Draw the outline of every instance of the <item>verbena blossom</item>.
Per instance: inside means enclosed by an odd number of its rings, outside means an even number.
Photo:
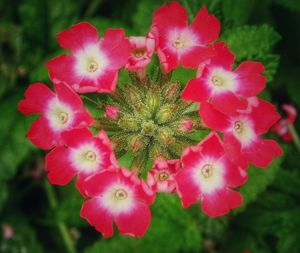
[[[233,72],[232,70],[235,58],[232,52],[228,48],[224,42],[218,43],[214,46],[215,55],[204,63],[199,65],[197,76],[195,79],[191,79],[185,88],[182,94],[182,99],[191,100],[197,102],[202,102],[211,100],[212,105],[220,111],[229,112],[235,109],[235,108],[243,106],[243,102],[240,98],[246,98],[255,96],[265,88],[266,82],[266,77],[262,75],[264,68],[263,64],[259,62],[249,61],[243,61]]]
[[[78,189],[82,192],[81,187],[82,182],[85,178],[102,170],[108,169],[112,166],[116,165],[115,157],[109,144],[106,140],[107,137],[104,131],[100,131],[98,135],[94,137],[88,129],[84,128],[85,129],[75,129],[62,134],[64,145],[57,147],[47,154],[45,159],[48,176],[49,181],[53,184],[64,185],[68,184],[75,175],[78,175],[77,184]]]
[[[88,110],[83,107],[83,103],[80,97],[68,86],[63,83],[54,84],[56,93],[55,93],[44,84],[42,83],[34,83],[36,84],[31,84],[25,93],[25,99],[19,102],[18,108],[24,115],[35,114],[41,114],[37,120],[32,125],[27,135],[28,139],[35,145],[43,149],[50,149],[63,143],[61,136],[62,133],[72,129],[88,127],[93,121],[93,119],[89,113]]]
[[[66,185],[76,178],[76,186],[83,197],[88,199],[83,204],[80,215],[106,237],[112,236],[114,222],[120,233],[137,237],[144,236],[150,224],[151,214],[149,207],[153,202],[157,192],[178,194],[184,209],[198,201],[204,213],[210,217],[221,216],[242,205],[242,196],[236,188],[243,187],[248,177],[246,169],[252,164],[258,167],[267,167],[274,159],[282,154],[282,149],[274,140],[262,138],[280,118],[273,105],[257,97],[267,84],[263,64],[246,60],[233,69],[235,57],[225,42],[213,43],[219,38],[220,22],[203,7],[197,14],[192,24],[188,24],[187,10],[177,2],[169,2],[155,11],[152,24],[147,35],[126,37],[123,29],[108,29],[100,39],[97,29],[87,22],[80,23],[58,34],[57,38],[60,46],[70,51],[47,62],[50,78],[54,82],[55,92],[42,83],[31,84],[25,93],[25,99],[19,103],[19,110],[24,114],[40,114],[39,118],[33,123],[27,136],[33,144],[43,149],[53,149],[46,156],[46,169],[49,181],[53,184]],[[278,122],[272,130],[288,139],[287,126],[295,121],[295,111],[285,105],[289,118]],[[197,69],[197,75],[183,84],[171,77],[179,66]],[[124,67],[132,81],[117,84],[119,71]],[[131,157],[129,168],[122,168],[117,162],[122,157]],[[159,56],[159,66],[150,65],[154,52]],[[83,105],[83,101],[88,101],[93,117]],[[80,96],[76,93],[92,93],[86,94]]]
[[[150,223],[151,217],[151,213],[148,206],[154,201],[155,195],[153,191],[140,179],[130,171],[123,169],[117,169],[109,171],[105,171],[88,178],[84,183],[84,187],[86,195],[91,198],[84,202],[80,213],[81,217],[85,218],[93,226],[106,237],[109,237],[113,235],[113,222],[115,222],[121,234],[132,235],[130,236],[139,237],[144,235]]]
[[[163,160],[159,159],[155,161],[152,169],[148,171],[147,182],[149,186],[153,189],[158,192],[172,193],[176,191],[176,182],[174,177],[180,169],[180,161],[178,160]]]
[[[239,192],[231,190],[230,188],[235,188],[245,183],[247,178],[240,170],[238,166],[230,162],[230,161],[226,155],[221,139],[217,134],[213,132],[200,142],[197,146],[189,147],[184,151],[181,159],[183,168],[176,176],[177,187],[178,193],[184,207],[188,207],[195,202],[200,201],[203,212],[212,217],[223,215],[227,213],[232,209],[242,205],[242,197]]]
[[[184,7],[177,2],[170,2],[169,4],[165,4],[154,13],[151,31],[152,36],[155,38],[156,44],[156,49],[158,56],[165,71],[168,72],[176,68],[181,64],[186,67],[196,68],[202,60],[208,59],[212,54],[211,49],[207,46],[218,38],[220,30],[220,23],[214,15],[209,15],[206,7],[203,7],[197,14],[191,25],[188,25],[188,14]]]
[[[77,92],[81,93],[92,92],[111,92],[115,90],[119,69],[123,67],[126,63],[130,52],[130,45],[128,39],[124,38],[124,29],[109,29],[105,32],[104,37],[100,39],[96,28],[86,22],[82,22],[71,27],[71,29],[63,31],[57,35],[57,39],[60,46],[72,52],[69,56],[65,54],[57,57],[49,61],[46,65],[49,70],[50,77],[54,83],[59,82],[66,82]]]
[[[200,110],[200,114],[203,120],[208,127],[214,130],[222,132],[224,135],[224,147],[229,158],[243,168],[247,168],[249,162],[258,167],[267,167],[274,158],[282,154],[282,150],[278,144],[274,140],[264,139],[260,138],[260,135],[267,133],[270,128],[280,117],[276,110],[275,106],[265,101],[260,99],[257,106],[253,106],[250,111],[245,111],[237,112],[231,115],[226,115],[221,112],[216,110],[211,104],[205,102],[201,104]]]
[[[295,107],[291,105],[285,104],[283,105],[282,106],[282,110],[283,109],[287,116],[287,117],[280,120],[272,127],[272,131],[282,138],[284,141],[289,142],[293,140],[293,137],[290,131],[289,126],[293,125],[295,123],[297,115],[297,112]]]

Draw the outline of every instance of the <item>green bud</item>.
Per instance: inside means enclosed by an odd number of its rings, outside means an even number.
[[[143,122],[141,126],[141,133],[144,135],[149,136],[153,136],[155,133],[157,129],[157,125],[151,120],[148,121],[144,122]]]
[[[174,117],[174,112],[176,111],[177,107],[177,105],[175,104],[167,104],[163,106],[162,106],[156,115],[156,119],[158,123],[163,123],[167,122]]]
[[[163,127],[158,130],[157,136],[155,136],[158,142],[165,146],[173,144],[175,141],[173,134],[173,132],[170,128],[166,127]]]
[[[177,82],[171,82],[164,87],[163,96],[165,99],[165,101],[169,101],[168,102],[176,100],[179,96],[181,89],[180,84]]]
[[[155,114],[160,105],[160,96],[158,87],[152,87],[151,91],[148,94],[146,98],[146,105],[148,106],[149,110],[152,114]]]
[[[146,143],[146,139],[139,135],[134,135],[130,137],[129,138],[128,145],[128,149],[133,152],[136,152],[140,150],[144,147]]]
[[[137,118],[133,116],[128,114],[124,114],[120,120],[118,122],[119,127],[128,131],[136,131],[140,129],[140,124]]]

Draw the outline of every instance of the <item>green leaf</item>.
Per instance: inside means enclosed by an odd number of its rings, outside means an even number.
[[[264,74],[267,78],[268,83],[269,82],[273,80],[278,68],[280,56],[279,55],[269,54],[264,55],[266,56],[262,56],[255,58],[255,60],[263,63],[265,67]]]
[[[276,3],[282,6],[287,8],[292,11],[295,11],[300,12],[300,5],[299,0],[274,0]]]
[[[39,253],[45,252],[42,249],[36,236],[36,233],[27,221],[27,217],[24,216],[15,211],[14,213],[9,216],[3,217],[1,221],[1,225],[4,224],[11,226],[13,230],[13,234],[12,238],[8,239],[2,238],[0,236],[0,253],[12,253],[16,252],[32,253],[30,252]]]
[[[2,120],[0,126],[0,143],[1,149],[0,158],[1,162],[0,167],[0,180],[7,180],[11,178],[15,175],[17,168],[33,149],[33,145],[25,137],[25,136],[29,129],[29,127],[33,121],[33,118],[31,117],[21,115],[21,113],[17,111],[17,102],[21,100],[21,96],[17,95],[13,95],[4,100],[0,105],[1,118]]]
[[[267,25],[255,26],[249,26],[245,25],[245,26],[240,27],[226,31],[221,39],[225,41],[236,56],[237,61],[240,61],[244,59],[252,59],[256,57],[265,57],[265,55],[280,38],[280,35],[271,27]]]
[[[234,25],[241,25],[245,23],[248,19],[252,12],[255,6],[257,0],[242,0],[244,1],[236,0],[223,0],[222,3],[223,11],[226,23],[227,22],[233,22]]]
[[[257,196],[264,191],[265,191],[266,187],[273,181],[278,171],[279,171],[280,165],[282,163],[284,156],[280,156],[282,157],[277,158],[270,164],[268,168],[256,168],[252,166],[247,170],[249,178],[245,185],[243,185],[240,189],[240,193],[242,194],[243,198],[243,205],[242,207],[235,210],[234,212],[239,212],[245,209],[247,205],[256,200]]]

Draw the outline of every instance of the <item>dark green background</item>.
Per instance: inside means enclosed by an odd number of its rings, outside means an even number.
[[[45,175],[33,178],[39,171],[43,172],[43,162],[44,152],[34,147],[24,137],[35,117],[23,117],[17,110],[17,103],[30,83],[41,81],[51,85],[44,62],[64,52],[57,44],[55,34],[80,21],[89,21],[98,28],[101,34],[109,27],[124,27],[127,35],[145,35],[150,26],[153,12],[164,1],[144,0],[84,0],[48,0],[0,0],[0,193],[0,226],[7,224],[13,227],[14,235],[12,239],[4,239],[0,230],[0,253],[59,253],[67,251],[57,228],[57,223],[63,223],[68,227],[78,252],[91,253],[133,253],[137,252],[154,253],[195,252],[222,253],[250,251],[254,253],[300,253],[300,208],[299,204],[300,180],[300,155],[293,143],[285,144],[281,142],[286,154],[277,159],[266,169],[249,168],[249,182],[240,189],[244,197],[244,205],[226,216],[214,219],[208,218],[200,212],[198,204],[186,210],[182,208],[177,196],[159,195],[152,209],[153,219],[149,230],[144,238],[136,239],[119,236],[117,231],[112,239],[104,239],[78,215],[83,200],[72,183],[65,187],[54,187],[58,205],[52,209],[45,193],[46,184]],[[189,16],[191,20],[203,4],[220,19],[222,26],[220,40],[225,40],[236,55],[238,63],[247,59],[261,61],[266,65],[267,88],[260,96],[279,106],[283,103],[290,103],[300,108],[300,0],[182,0],[181,2],[189,11]],[[184,84],[194,75],[194,71],[179,69],[173,75]],[[127,79],[126,75],[122,71],[120,81]],[[273,138],[278,138],[273,134],[269,134]]]

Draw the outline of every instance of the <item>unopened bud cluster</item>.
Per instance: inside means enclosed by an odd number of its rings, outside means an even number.
[[[180,83],[175,80],[171,80],[170,76],[158,71],[153,81],[147,76],[143,79],[139,79],[137,75],[132,74],[132,83],[119,86],[117,92],[110,95],[110,101],[105,106],[105,113],[103,117],[97,119],[95,126],[101,127],[105,125],[106,131],[110,138],[117,156],[125,153],[132,152],[135,160],[143,160],[145,164],[148,159],[154,160],[158,158],[171,159],[178,158],[185,148],[196,143],[189,137],[194,130],[199,129],[201,124],[197,109],[195,111],[195,104],[191,102],[185,102],[179,97],[182,91]],[[117,117],[114,112],[117,111]]]

